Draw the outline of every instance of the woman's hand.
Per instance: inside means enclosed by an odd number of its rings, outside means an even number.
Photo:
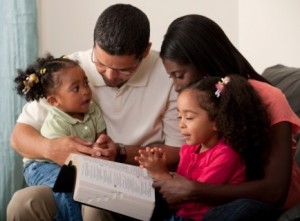
[[[173,174],[172,179],[166,179],[154,182],[153,185],[154,188],[159,190],[163,197],[167,202],[167,203],[171,205],[175,205],[181,203],[185,201],[190,200],[190,196],[195,186],[193,181],[189,180],[182,176],[175,174]]]

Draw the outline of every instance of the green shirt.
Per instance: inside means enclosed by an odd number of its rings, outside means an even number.
[[[82,121],[74,118],[57,108],[51,106],[51,107],[41,129],[41,133],[45,138],[53,139],[71,135],[76,136],[84,140],[93,142],[97,139],[96,135],[106,129],[106,127],[100,108],[93,102],[91,102],[90,107],[88,111],[85,115]],[[32,159],[24,158],[23,161],[25,163],[31,161]],[[52,162],[44,159],[33,159],[38,161],[47,161]]]
[[[41,134],[45,137],[51,139],[57,138],[65,136],[76,136],[84,140],[93,142],[97,139],[96,135],[104,130],[106,126],[105,125],[100,108],[93,102],[91,102],[90,107],[88,111],[85,115],[83,120],[79,120],[72,117],[66,113],[57,108],[53,107],[49,111],[47,116],[41,129]]]

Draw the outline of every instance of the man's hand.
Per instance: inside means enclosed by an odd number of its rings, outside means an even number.
[[[188,200],[192,190],[194,187],[194,182],[189,180],[184,177],[174,174],[172,179],[166,179],[154,182],[153,185],[154,188],[159,190],[163,197],[168,203],[170,205],[175,205],[179,203],[181,203]]]
[[[105,134],[101,134],[96,141],[92,146],[93,152],[92,156],[101,158],[102,159],[113,161],[115,161],[118,152],[117,149],[117,144],[115,144],[109,136]]]
[[[90,142],[84,141],[77,137],[71,136],[67,136],[65,137],[54,139],[50,139],[48,140],[49,142],[45,158],[51,160],[60,165],[63,165],[65,162],[70,153],[80,153],[84,154],[91,155],[95,152],[94,151],[90,146],[93,144]]]

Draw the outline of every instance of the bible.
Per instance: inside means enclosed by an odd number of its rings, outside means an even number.
[[[146,170],[137,166],[129,165],[111,161],[104,160],[80,154],[71,154],[66,161],[67,165],[63,165],[53,188],[53,192],[73,192],[73,199],[78,202],[95,207],[111,211],[140,220],[150,220],[155,206],[155,191],[152,185],[153,181]]]

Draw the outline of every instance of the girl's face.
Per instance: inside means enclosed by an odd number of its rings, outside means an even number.
[[[48,102],[58,108],[65,112],[71,116],[78,119],[83,119],[83,114],[87,112],[89,108],[90,102],[92,97],[92,93],[88,83],[88,80],[84,72],[79,66],[73,67],[67,68],[57,73],[59,81],[58,86],[54,94],[47,97]]]
[[[171,60],[167,59],[163,59],[163,63],[167,72],[172,80],[173,80],[175,91],[178,92],[185,86],[190,83],[204,78],[203,77],[193,66],[189,65],[181,65]]]
[[[179,122],[180,131],[188,145],[193,145],[200,144],[202,145],[201,150],[212,147],[217,144],[218,140],[218,135],[216,127],[214,122],[209,119],[207,111],[201,108],[198,104],[199,95],[197,95],[195,91],[191,89],[187,89],[182,92],[179,96],[177,102]]]

